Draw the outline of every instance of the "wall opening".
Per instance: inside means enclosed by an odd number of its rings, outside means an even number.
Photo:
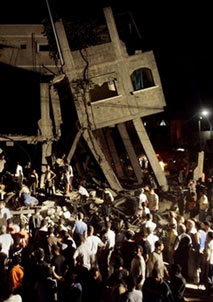
[[[93,89],[90,90],[90,98],[91,102],[95,102],[96,101],[105,99],[113,97],[118,95],[117,89],[114,80],[109,80],[111,81],[106,82],[101,85],[95,84]]]
[[[151,69],[147,68],[141,68],[136,70],[132,73],[131,78],[134,90],[135,91],[139,90],[144,89],[155,86],[155,85]]]

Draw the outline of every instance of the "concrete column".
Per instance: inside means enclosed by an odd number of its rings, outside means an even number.
[[[52,121],[50,118],[50,110],[49,89],[49,84],[47,83],[41,83],[40,85],[40,89],[41,93],[40,94],[41,114],[41,119],[38,121],[38,125],[41,133],[42,139],[42,165],[41,169],[43,172],[46,164],[47,164],[46,157],[53,155],[52,154],[52,146],[53,130]]]
[[[53,134],[53,130],[52,121],[50,117],[50,109],[49,90],[49,84],[47,83],[41,83],[40,86],[40,102],[41,114],[41,118],[38,122],[39,129],[44,139],[48,138],[52,138]]]
[[[117,173],[118,177],[124,177],[124,173],[122,167],[119,156],[118,155],[114,141],[111,134],[111,130],[110,128],[106,128],[106,137],[107,141],[110,151],[114,165],[115,169]]]
[[[95,136],[96,134],[97,139],[99,142],[103,152],[110,166],[112,167],[112,160],[111,155],[109,151],[108,145],[104,134],[104,130],[103,128],[101,129],[97,129],[95,132]]]
[[[147,156],[151,166],[159,185],[162,187],[162,190],[167,191],[168,191],[168,186],[166,177],[164,173],[164,172],[160,166],[159,162],[157,158],[154,150],[148,136],[144,126],[141,118],[137,118],[139,119],[134,119],[133,122],[134,125],[141,143],[145,152]]]
[[[114,172],[107,161],[98,143],[93,134],[90,130],[86,129],[85,129],[83,133],[83,136],[89,147],[94,157],[98,163],[102,170],[111,188],[117,191],[121,191],[122,189],[122,187],[119,182]]]
[[[51,85],[50,90],[50,95],[51,103],[53,111],[54,120],[56,136],[59,138],[61,135],[61,124],[63,123],[62,118],[61,110],[60,101],[57,89],[55,89],[53,85]]]
[[[126,129],[126,127],[124,123],[120,123],[119,125],[118,123],[118,129],[122,138],[122,140],[123,142],[129,157],[134,171],[138,182],[140,185],[142,182],[142,177],[143,177],[141,168],[137,157],[133,147],[128,133]]]
[[[46,158],[49,157],[53,156],[52,155],[52,143],[51,141],[49,142],[43,142],[42,145],[42,165],[41,170],[43,173],[46,169],[45,167],[48,163]]]

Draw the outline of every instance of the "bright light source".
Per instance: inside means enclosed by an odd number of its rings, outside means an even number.
[[[163,119],[160,124],[160,126],[166,126],[166,123]]]
[[[206,110],[204,110],[200,113],[204,116],[208,116],[209,112]]]
[[[182,148],[178,148],[177,151],[185,152],[184,151],[186,150]]]

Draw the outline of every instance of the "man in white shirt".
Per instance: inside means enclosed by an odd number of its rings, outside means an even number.
[[[86,200],[89,196],[89,194],[86,188],[81,185],[79,185],[78,190],[78,192],[80,196],[80,202],[85,202]]]
[[[143,189],[142,187],[141,192],[139,196],[139,200],[140,204],[144,202],[147,202],[147,197],[145,193],[144,192],[144,187]]]
[[[157,225],[152,221],[153,217],[151,213],[147,213],[149,214],[146,214],[146,219],[145,228],[150,228],[153,233],[154,231],[155,230]]]
[[[137,215],[141,218],[143,215],[144,211],[144,207],[146,207],[148,202],[146,194],[144,192],[144,188],[142,188],[141,191],[140,196],[139,194],[138,207]]]
[[[9,256],[9,252],[10,248],[13,244],[13,239],[11,235],[7,233],[7,228],[4,224],[1,228],[0,242],[2,246],[2,250],[1,251],[7,255],[8,258]]]
[[[105,225],[105,229],[106,231],[103,235],[103,240],[106,244],[106,246],[107,248],[112,250],[114,248],[115,244],[115,232],[111,230],[111,223],[110,221],[106,221]]]
[[[76,266],[77,262],[81,262],[83,266],[84,267],[88,269],[88,272],[91,268],[91,261],[90,263],[91,252],[89,248],[88,244],[85,239],[85,237],[86,236],[82,235],[80,237],[80,244],[77,248],[73,255],[74,263]]]
[[[159,240],[159,237],[153,233],[152,229],[150,229],[149,227],[146,229],[148,234],[147,239],[147,240],[150,244],[151,249],[151,253],[154,252],[155,248],[155,242]]]
[[[0,200],[0,218],[5,218],[7,220],[13,217],[12,216],[12,215],[9,209],[5,207],[5,202],[2,200]]]
[[[145,280],[146,275],[145,274],[146,270],[146,266],[145,261],[143,255],[143,250],[142,246],[138,245],[137,244],[135,251],[135,256],[132,260],[131,263],[130,272],[130,276],[134,279],[135,283],[136,286],[137,284],[137,289],[142,289],[142,286]]]
[[[20,188],[22,187],[23,179],[24,178],[23,169],[21,165],[20,166],[19,162],[17,162],[15,176],[17,180],[18,184]]]
[[[86,239],[86,244],[87,244],[90,251],[91,257],[91,265],[93,266],[97,264],[97,254],[98,248],[103,248],[105,245],[102,241],[98,236],[94,235],[94,230],[93,226],[90,225],[88,228],[88,237]]]

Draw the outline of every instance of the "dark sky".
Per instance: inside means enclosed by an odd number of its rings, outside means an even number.
[[[122,1],[99,1],[98,4],[94,1],[87,1],[53,0],[49,0],[50,7],[55,8],[59,15],[69,18],[80,16],[91,16],[95,15],[103,4],[111,5],[115,14],[123,12],[132,11],[134,17],[142,38],[141,45],[143,50],[153,50],[155,55],[160,74],[168,109],[174,112],[176,111],[187,112],[193,116],[201,107],[208,107],[211,109],[213,97],[213,48],[212,44],[213,28],[212,23],[211,8],[200,4],[195,4],[186,6],[185,1],[172,1],[171,4],[159,4],[154,1],[132,0],[126,4]],[[27,0],[15,1],[8,0],[1,3],[0,18],[0,23],[40,23],[48,14],[46,4],[46,0]]]

